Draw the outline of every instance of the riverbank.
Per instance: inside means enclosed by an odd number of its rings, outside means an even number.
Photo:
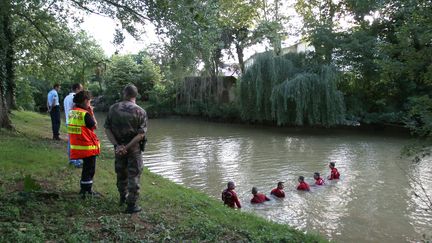
[[[192,241],[275,241],[298,242],[326,242],[322,237],[311,234],[304,234],[285,225],[276,224],[254,215],[226,208],[218,201],[210,198],[204,194],[178,185],[148,171],[144,171],[141,182],[142,190],[140,204],[143,208],[143,212],[131,216],[122,213],[122,208],[118,207],[118,196],[116,190],[112,151],[105,147],[102,154],[98,157],[94,189],[103,194],[103,198],[96,198],[83,201],[78,197],[80,170],[67,165],[66,153],[66,141],[51,141],[50,121],[48,116],[30,112],[14,112],[11,118],[18,132],[0,130],[0,152],[1,156],[0,173],[0,241],[5,242],[85,241]]]
[[[214,106],[208,111],[204,111],[200,110],[196,111],[187,111],[185,108],[173,109],[165,107],[160,107],[152,104],[144,103],[139,104],[145,108],[149,117],[153,119],[178,117],[196,120],[200,120],[209,122],[233,124],[239,124],[258,127],[269,128],[267,127],[282,129],[287,129],[320,130],[330,130],[335,131],[339,130],[344,131],[373,132],[383,133],[384,135],[389,134],[398,134],[404,136],[414,137],[411,130],[406,125],[399,123],[375,123],[371,122],[367,123],[363,123],[355,121],[349,121],[347,120],[345,125],[337,125],[329,127],[319,126],[311,126],[279,125],[274,121],[268,121],[254,122],[242,120],[238,110],[231,105],[227,104],[219,106]]]

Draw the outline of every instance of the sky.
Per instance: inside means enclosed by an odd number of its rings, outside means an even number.
[[[104,50],[107,55],[110,56],[116,51],[116,47],[113,43],[113,39],[116,27],[116,21],[108,17],[101,16],[96,14],[90,14],[84,17],[84,22],[79,26],[84,30],[88,32],[100,45]],[[152,24],[145,25],[146,32],[142,35],[141,40],[137,40],[129,34],[125,32],[125,39],[123,47],[119,51],[119,53],[124,54],[135,54],[144,49],[149,45],[153,43],[158,43],[157,35],[155,33],[155,28]]]

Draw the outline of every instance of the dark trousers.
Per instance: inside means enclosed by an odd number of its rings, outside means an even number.
[[[81,192],[90,192],[92,188],[94,173],[95,175],[96,163],[96,156],[92,156],[83,159],[83,165],[82,169],[81,182],[80,181],[81,187]]]
[[[52,125],[53,138],[57,138],[59,137],[60,121],[60,106],[55,106],[51,109],[50,113]]]
[[[120,156],[116,155],[115,160],[115,171],[117,175],[117,187],[121,198],[127,196],[127,200],[126,198],[128,204],[135,204],[139,197],[140,185],[140,177],[142,173],[143,167],[143,163],[141,151],[138,145],[134,146],[136,147],[131,148],[126,155]]]

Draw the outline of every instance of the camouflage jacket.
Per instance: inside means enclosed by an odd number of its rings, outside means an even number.
[[[107,129],[111,130],[115,138],[119,144],[126,144],[132,140],[137,134],[142,133],[147,134],[147,115],[145,110],[139,106],[132,102],[128,101],[121,101],[111,106],[108,113],[104,126]]]

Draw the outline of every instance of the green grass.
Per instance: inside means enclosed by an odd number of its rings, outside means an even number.
[[[310,234],[304,234],[285,225],[276,224],[254,215],[226,208],[221,203],[202,193],[180,186],[146,170],[142,174],[140,204],[143,208],[143,212],[133,215],[126,215],[118,205],[118,195],[116,189],[112,151],[105,151],[98,157],[94,189],[103,194],[103,198],[94,198],[83,200],[78,197],[80,170],[67,165],[66,141],[51,141],[50,121],[48,116],[30,112],[14,112],[12,119],[16,129],[15,132],[0,130],[0,242],[35,242],[58,241],[75,242],[108,241],[134,242],[141,241],[206,241],[303,242],[325,242],[325,238]]]

